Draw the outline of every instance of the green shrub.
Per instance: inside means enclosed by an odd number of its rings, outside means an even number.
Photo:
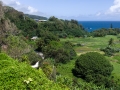
[[[100,50],[104,52],[106,56],[113,56],[115,54],[113,53],[119,52],[119,49],[115,49],[110,47],[107,47],[103,49],[101,48]]]
[[[30,66],[29,64],[21,63],[20,63],[16,60],[11,59],[11,58],[4,54],[0,54],[0,79],[0,89],[3,90],[57,90],[55,89],[60,90],[64,90],[62,89],[68,90],[68,89],[65,85],[61,84],[60,85],[56,83],[55,83],[52,81],[48,80],[42,70],[40,69],[37,70],[31,67]],[[1,57],[3,57],[5,58],[1,58]]]
[[[31,65],[32,64],[33,65],[34,64],[38,61],[40,61],[42,64],[42,57],[41,59],[40,54],[39,56],[36,52],[32,51],[30,52],[25,54],[27,57]]]
[[[0,60],[4,60],[13,59],[11,58],[5,54],[4,53],[0,53]]]
[[[23,54],[30,52],[31,48],[30,47],[22,38],[17,36],[9,35],[6,40],[5,43],[6,41],[7,47],[6,53],[11,56],[11,57],[16,59],[20,58]]]
[[[83,54],[80,56],[79,57],[76,61],[75,64],[75,68],[73,69],[73,73],[74,75],[83,79],[87,81],[88,82],[92,82],[98,85],[102,85],[102,84],[106,85],[108,81],[108,77],[110,76],[113,69],[113,67],[110,63],[110,62],[106,60],[106,58],[102,55],[96,52],[88,52],[90,53]]]
[[[66,63],[73,59],[75,56],[76,58],[76,53],[73,48],[72,44],[69,42],[64,42],[64,43],[57,41],[53,41],[49,42],[49,44],[43,47],[42,46],[42,51],[45,55],[45,58],[53,58],[55,61],[55,63]]]

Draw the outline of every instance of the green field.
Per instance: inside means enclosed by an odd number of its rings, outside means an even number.
[[[106,48],[104,47],[108,46],[108,42],[112,37],[114,40],[115,45],[112,47],[120,48],[120,43],[118,38],[116,37],[118,36],[108,35],[104,37],[97,37],[93,38],[95,37],[80,38],[71,38],[61,39],[61,41],[66,42],[64,41],[69,41],[73,44],[81,44],[84,46],[80,47],[75,47],[75,50],[79,56],[80,54],[92,51],[96,51],[102,53],[104,53],[99,50],[101,48]]]
[[[114,45],[111,47],[116,48],[120,48],[120,43],[119,38],[116,37],[118,36],[108,35],[104,37],[98,37],[92,38],[94,37],[80,38],[71,38],[61,39],[62,42],[69,41],[73,44],[75,44],[79,43],[83,45],[84,46],[75,46],[74,48],[78,56],[87,52],[98,52],[102,54],[104,54],[104,52],[100,51],[100,48],[104,48],[108,46],[108,42],[112,37],[114,40]],[[116,53],[115,55],[111,57],[107,57],[106,55],[106,57],[111,63],[113,65],[114,69],[112,73],[112,75],[116,76],[118,76],[116,77],[120,79],[120,53]],[[65,75],[67,77],[71,77],[71,78],[73,77],[72,72],[71,70],[73,69],[75,64],[75,60],[71,61],[69,63],[61,65],[58,67],[58,72],[59,70],[60,74]]]

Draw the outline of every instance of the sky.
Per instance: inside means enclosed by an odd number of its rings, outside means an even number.
[[[35,15],[44,16],[49,18],[50,16],[54,16],[61,19],[66,19],[70,20],[71,19],[75,19],[81,21],[120,21],[120,0],[0,0],[1,1],[5,4],[4,5],[10,6],[16,9],[16,10],[24,12],[26,14],[31,14]]]

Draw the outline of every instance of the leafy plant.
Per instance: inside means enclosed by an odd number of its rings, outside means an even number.
[[[64,85],[63,84],[59,84],[49,80],[43,72],[42,69],[39,69],[37,70],[33,68],[28,64],[24,63],[19,63],[18,61],[11,58],[5,54],[1,53],[0,54],[0,77],[1,75],[0,82],[0,89],[3,90],[10,90],[8,89],[15,90],[49,90],[47,89],[52,90],[61,90],[66,89],[64,90],[69,90],[69,88],[68,88]]]

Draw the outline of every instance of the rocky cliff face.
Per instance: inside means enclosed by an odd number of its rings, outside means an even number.
[[[0,43],[1,45],[5,37],[9,34],[16,35],[18,32],[18,30],[16,26],[12,23],[11,23],[9,19],[5,18],[4,13],[7,9],[5,8],[7,7],[3,6],[1,0],[0,3]]]
[[[0,50],[2,50],[5,46],[5,49],[7,49],[6,46],[7,48],[6,38],[10,35],[16,35],[20,32],[19,31],[13,22],[12,24],[11,21],[7,18],[5,18],[5,13],[7,10],[8,9],[4,6],[3,5],[1,1],[0,2]]]
[[[3,40],[4,36],[3,33],[4,35],[3,31],[4,33],[2,23],[4,23],[3,20],[4,16],[3,5],[2,7],[2,2],[0,0],[0,45],[1,47]]]
[[[19,18],[19,17],[23,15],[23,13],[21,12],[19,12],[13,8],[8,6],[2,6],[2,2],[0,2],[0,52],[5,52],[12,57],[15,58],[21,57],[22,55],[31,51],[31,47],[22,39],[25,38],[21,36],[21,37],[17,34],[20,34],[20,30],[18,30],[18,29],[12,20],[14,21],[15,20]],[[16,17],[11,19],[9,16]]]
[[[0,0],[0,19],[4,17],[4,13],[2,3]]]

